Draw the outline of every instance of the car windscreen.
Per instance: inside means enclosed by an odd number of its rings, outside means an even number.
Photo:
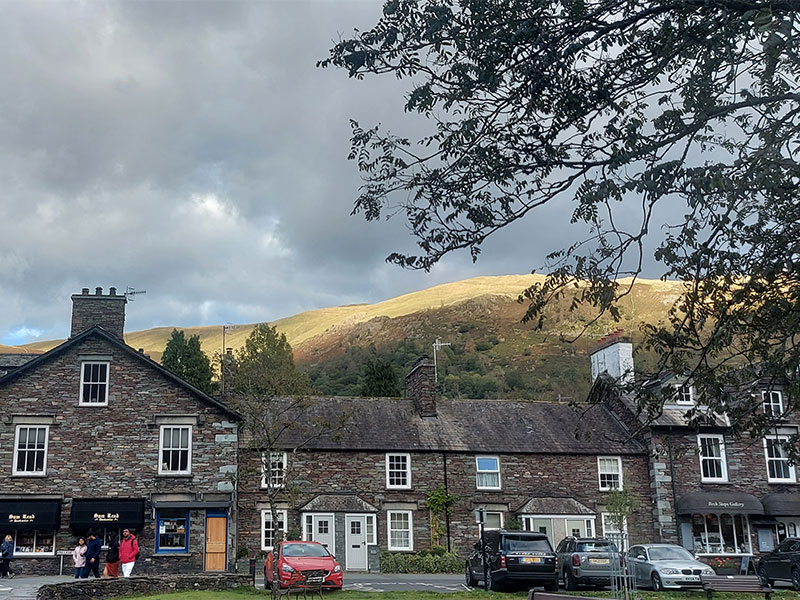
[[[509,552],[552,552],[551,547],[547,539],[541,539],[519,536],[506,536],[504,539],[504,549]]]
[[[656,561],[659,560],[694,560],[694,556],[684,548],[676,547],[653,547],[649,549],[650,560]]]
[[[298,543],[294,544],[287,544],[283,546],[282,551],[283,556],[290,557],[324,557],[329,556],[328,551],[322,546],[318,544],[313,544]]]
[[[606,541],[588,541],[584,542],[578,542],[576,552],[616,552],[617,550],[614,544]]]

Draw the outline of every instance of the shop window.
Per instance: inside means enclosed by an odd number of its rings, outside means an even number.
[[[13,465],[13,475],[33,475],[44,476],[46,472],[47,454],[49,430],[49,426],[33,425],[19,425],[16,430],[15,453]]]
[[[692,518],[692,548],[696,554],[731,554],[752,553],[751,533],[748,519],[746,515],[715,514],[694,514]]]
[[[386,487],[397,489],[410,489],[411,485],[410,458],[410,454],[386,454]]]
[[[94,406],[108,404],[109,362],[81,362],[81,378],[80,405],[89,405]]]
[[[261,484],[262,488],[269,488],[276,489],[283,488],[285,484],[288,457],[286,452],[271,452],[268,459],[266,452],[262,457],[262,479]]]
[[[14,540],[15,548],[14,552],[15,556],[24,556],[55,555],[54,544],[55,532],[51,531],[44,532],[37,530],[20,530],[15,532],[15,538]]]
[[[622,489],[622,462],[620,457],[597,457],[598,465],[599,489],[602,491],[608,491],[614,489]]]
[[[268,508],[261,511],[262,515],[262,550],[271,551],[275,544],[277,534],[278,541],[282,540],[286,530],[287,514],[287,510],[276,510],[276,518],[277,522],[273,525],[271,512]]]
[[[499,458],[492,456],[478,456],[476,459],[476,485],[477,489],[501,489],[500,476]]]
[[[413,545],[412,515],[411,511],[387,511],[388,540],[388,549],[391,551],[413,551]]]
[[[158,533],[156,543],[156,553],[184,553],[188,552],[189,535],[189,514],[187,509],[160,509],[157,514],[157,528]]]
[[[161,425],[160,448],[161,460],[159,466],[159,474],[178,475],[191,473],[191,452],[192,426],[188,425]]]
[[[788,442],[788,438],[784,436],[767,436],[764,440],[764,444],[768,478],[768,482],[790,482],[794,483],[796,479],[794,465],[790,463],[786,446]]]
[[[725,458],[724,440],[722,435],[703,434],[698,436],[698,443],[700,459],[701,473],[701,481],[706,482],[723,482],[727,481],[726,457]]]

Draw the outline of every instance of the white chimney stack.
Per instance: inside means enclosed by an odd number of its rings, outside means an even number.
[[[634,377],[633,345],[629,339],[622,336],[623,330],[619,330],[601,339],[598,348],[591,353],[592,380],[595,381],[600,374],[605,373],[619,384],[633,384]]]

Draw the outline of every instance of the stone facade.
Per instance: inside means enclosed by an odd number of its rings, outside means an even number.
[[[117,506],[110,501],[126,499],[140,506],[141,530],[136,531],[141,550],[135,573],[196,573],[205,569],[206,517],[226,518],[226,527],[220,529],[227,552],[220,569],[230,569],[235,559],[230,549],[235,548],[235,507],[233,503],[233,479],[237,466],[237,423],[233,414],[217,401],[192,388],[100,327],[76,333],[67,343],[39,357],[0,380],[0,402],[4,416],[0,424],[0,506],[11,507],[0,513],[0,532],[16,536],[15,568],[24,573],[58,574],[62,561],[58,553],[71,552],[79,535],[85,535],[86,525],[74,527],[74,500],[94,502],[94,512]],[[53,542],[47,539],[53,531],[39,531],[30,546],[25,545],[36,522],[27,529],[14,514],[26,512],[26,502],[53,501],[61,509]],[[185,468],[165,466],[160,444],[165,427],[191,433],[190,458]],[[107,402],[86,403],[81,393],[84,363],[107,364]],[[47,441],[45,465],[32,462],[20,468],[20,438],[35,430]],[[102,534],[102,519],[106,519],[108,532],[118,532],[121,527],[139,528],[124,521],[113,509],[94,526]],[[37,451],[33,443],[24,454],[33,462]],[[65,570],[71,570],[71,558],[64,559]],[[77,320],[86,325],[85,314]],[[189,539],[179,550],[180,542]]]
[[[109,333],[121,339],[124,333],[125,307],[127,300],[125,295],[118,295],[115,288],[110,288],[108,296],[102,293],[102,288],[97,287],[94,295],[89,295],[89,288],[83,288],[82,293],[73,295],[72,300],[73,306],[70,338],[80,333],[87,330],[96,325],[102,327]]]

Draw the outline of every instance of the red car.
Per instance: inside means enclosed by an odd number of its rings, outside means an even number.
[[[343,572],[341,566],[321,543],[310,541],[284,541],[277,544],[277,559],[280,576],[280,588],[286,588],[292,585],[301,585],[306,579],[310,583],[318,583],[321,576],[322,587],[328,589],[341,589],[343,584]],[[264,568],[265,588],[271,587],[274,573],[273,564],[275,552],[270,552],[267,556]]]

